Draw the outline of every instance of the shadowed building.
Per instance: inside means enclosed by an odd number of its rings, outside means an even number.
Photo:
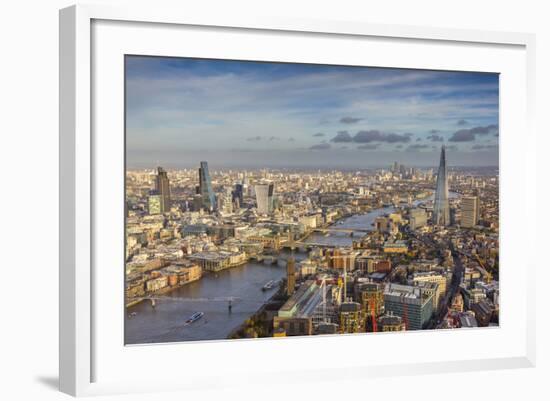
[[[155,181],[155,193],[160,196],[160,209],[161,209],[160,213],[170,212],[170,186],[168,177],[166,171],[162,167],[158,167],[157,171],[157,175]]]
[[[209,174],[208,165],[209,164],[205,161],[200,162],[199,175],[199,194],[201,195],[202,205],[203,208],[208,211],[214,211],[216,208],[216,199],[212,187],[211,179]]]
[[[440,163],[437,175],[436,187],[434,200],[433,221],[434,225],[447,226],[451,223],[448,195],[448,185],[447,168],[445,148],[443,145],[441,149]]]
[[[467,228],[471,228],[477,225],[479,218],[479,201],[478,197],[472,196],[464,196],[461,201],[461,226]]]
[[[401,317],[394,314],[390,312],[390,313],[383,315],[378,318],[378,330],[382,332],[397,331],[402,331],[406,330],[406,326]]]

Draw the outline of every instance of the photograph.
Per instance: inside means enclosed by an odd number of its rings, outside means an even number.
[[[375,66],[315,64],[138,55],[124,55],[125,194],[124,255],[124,339],[125,345],[321,335],[368,334],[422,330],[483,329],[499,326],[499,73],[408,69]]]

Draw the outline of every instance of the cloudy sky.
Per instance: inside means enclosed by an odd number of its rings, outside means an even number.
[[[161,165],[170,168],[196,166],[200,160],[208,160],[212,169],[232,167],[260,168],[264,167],[355,168],[386,166],[394,161],[417,166],[433,166],[437,164],[439,149],[443,144],[447,147],[449,164],[457,166],[498,166],[498,74],[389,69],[377,68],[152,57],[126,56],[126,121],[127,165],[131,168]]]

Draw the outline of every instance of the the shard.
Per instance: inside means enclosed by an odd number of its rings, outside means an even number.
[[[448,195],[448,188],[447,165],[446,160],[445,147],[442,146],[440,159],[440,163],[437,175],[435,195],[434,199],[433,222],[435,225],[446,226],[450,225],[450,213]]]

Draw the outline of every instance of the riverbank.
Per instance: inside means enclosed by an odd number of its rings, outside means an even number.
[[[150,297],[153,297],[161,295],[165,295],[171,292],[181,288],[187,285],[195,282],[200,280],[203,276],[183,283],[179,283],[174,286],[168,286],[161,289],[152,293],[145,297],[141,297],[126,303],[126,308],[128,308],[139,304]]]

